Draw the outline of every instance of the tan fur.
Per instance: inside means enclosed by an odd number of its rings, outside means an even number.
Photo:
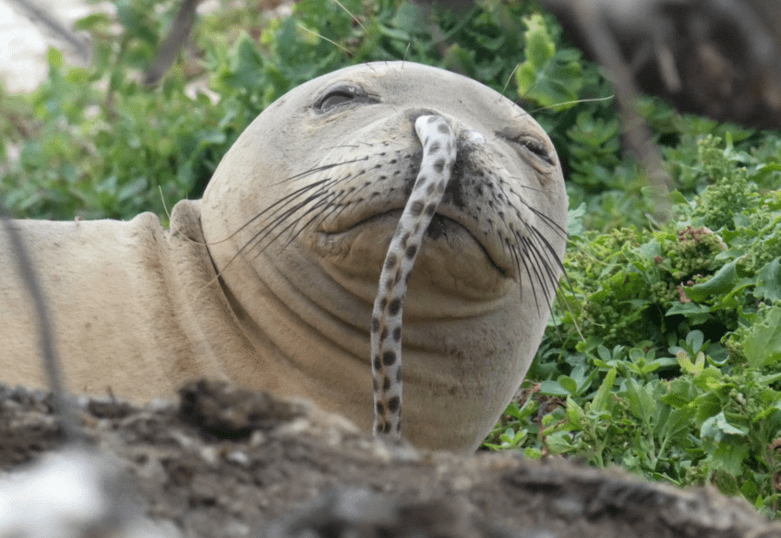
[[[445,117],[465,146],[471,148],[470,163],[495,175],[557,226],[540,226],[539,216],[512,201],[524,222],[536,224],[551,246],[551,280],[558,278],[566,224],[566,199],[561,171],[547,135],[520,108],[474,81],[433,68],[398,62],[356,66],[310,81],[279,99],[252,123],[225,156],[201,201],[180,201],[172,215],[170,232],[163,229],[154,215],[143,214],[128,222],[16,222],[31,249],[53,311],[68,384],[75,391],[112,393],[137,400],[170,395],[186,380],[205,376],[310,399],[327,410],[342,413],[369,433],[373,416],[369,337],[371,311],[385,254],[405,201],[405,184],[421,148],[410,119],[411,112],[432,111]],[[473,451],[496,420],[526,372],[543,333],[549,309],[540,283],[500,261],[505,232],[489,234],[501,219],[474,194],[461,208],[446,196],[436,213],[444,215],[439,236],[425,236],[408,288],[404,317],[405,437],[421,446]],[[42,385],[37,328],[30,301],[10,257],[7,237],[0,234],[0,381]],[[296,190],[330,178],[331,193],[319,208],[292,203],[285,226],[274,228],[273,204]],[[313,102],[338,80],[360,85],[375,102],[351,104],[321,115],[313,110]],[[542,164],[495,134],[506,127],[529,136],[550,150],[554,165]],[[511,207],[504,207],[508,229],[523,229]],[[462,214],[479,209],[482,215],[469,221]],[[469,131],[481,133],[486,140],[468,139]]]

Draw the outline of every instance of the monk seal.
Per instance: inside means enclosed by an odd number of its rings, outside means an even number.
[[[548,136],[527,113],[507,99],[476,81],[440,69],[404,62],[378,62],[346,68],[305,83],[272,103],[242,134],[222,160],[200,201],[180,201],[172,212],[169,231],[162,228],[157,217],[146,212],[130,221],[13,222],[35,254],[35,265],[50,299],[68,386],[80,392],[105,392],[136,400],[171,395],[183,382],[198,377],[222,379],[287,396],[305,397],[369,430],[374,419],[370,340],[373,307],[390,243],[412,192],[424,155],[414,122],[423,115],[443,118],[452,131],[455,148],[451,177],[422,235],[413,272],[407,276],[403,330],[404,376],[404,436],[418,446],[473,451],[495,423],[527,371],[543,333],[560,274],[566,237],[567,199],[559,160]],[[4,381],[40,384],[43,377],[36,356],[36,323],[4,238],[0,234],[0,343],[0,376]]]

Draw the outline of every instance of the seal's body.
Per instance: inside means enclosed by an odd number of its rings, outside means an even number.
[[[156,216],[147,212],[126,223],[110,220],[59,222],[26,220],[13,222],[22,237],[44,290],[53,321],[58,348],[64,362],[68,385],[72,390],[104,394],[108,392],[141,401],[160,396],[170,396],[188,379],[203,375],[226,379],[228,370],[220,360],[245,350],[235,342],[238,332],[223,295],[204,292],[215,275],[205,246],[186,240],[186,236],[203,243],[198,214],[198,202],[183,201],[177,206],[170,223],[181,232],[173,235],[162,228]],[[32,302],[24,286],[5,233],[0,229],[0,375],[1,381],[41,385],[43,379],[38,345],[40,336]]]
[[[129,222],[17,223],[35,253],[55,314],[68,384],[72,389],[115,394],[136,399],[170,395],[183,381],[202,376],[223,378],[248,386],[311,399],[327,410],[342,413],[369,431],[372,423],[372,366],[369,349],[372,310],[387,250],[420,168],[422,148],[414,127],[417,118],[432,114],[445,119],[458,146],[450,180],[423,239],[406,290],[403,326],[404,382],[404,436],[419,446],[473,451],[494,424],[526,372],[543,333],[561,269],[565,237],[567,203],[560,166],[548,136],[521,108],[477,82],[435,68],[397,62],[357,65],[308,82],[279,99],[252,123],[225,156],[200,202],[179,202],[172,215],[170,232],[163,230],[153,215],[142,215]],[[36,326],[21,281],[11,268],[5,237],[0,233],[0,346],[0,378],[9,382],[41,383]]]

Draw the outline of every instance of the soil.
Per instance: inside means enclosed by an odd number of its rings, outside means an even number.
[[[469,456],[417,450],[401,442],[393,445],[368,437],[344,419],[304,404],[278,400],[264,393],[235,389],[222,383],[203,381],[183,387],[179,403],[158,401],[139,407],[109,398],[79,398],[77,405],[82,429],[95,460],[109,461],[112,472],[121,471],[124,500],[131,496],[146,520],[154,523],[159,535],[205,537],[261,536],[322,538],[351,537],[521,538],[594,537],[781,537],[781,524],[771,523],[754,512],[746,503],[721,496],[711,489],[680,490],[664,485],[641,482],[617,470],[603,471],[560,460],[528,461],[512,453],[485,453]],[[0,470],[15,470],[46,452],[66,449],[49,392],[0,386]]]

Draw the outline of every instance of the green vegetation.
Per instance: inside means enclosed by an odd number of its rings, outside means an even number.
[[[690,149],[689,161],[677,165],[696,167],[713,182],[691,202],[678,193],[677,220],[659,229],[618,228],[610,232],[586,231],[575,232],[565,264],[570,281],[562,293],[568,307],[558,307],[529,379],[533,388],[521,403],[511,405],[506,418],[488,440],[489,447],[521,447],[530,458],[550,454],[575,454],[598,466],[620,465],[647,477],[684,485],[714,482],[725,493],[742,495],[770,516],[778,512],[781,433],[781,285],[781,192],[762,189],[779,166],[766,164],[716,137],[704,136]]]
[[[554,20],[521,0],[483,0],[467,12],[427,11],[398,0],[341,1],[357,19],[329,0],[301,0],[290,19],[266,21],[253,9],[222,11],[200,18],[192,45],[156,89],[137,83],[169,27],[179,2],[116,0],[121,28],[117,35],[107,17],[95,14],[80,23],[95,36],[95,66],[88,69],[66,69],[57,50],[50,53],[51,78],[29,97],[0,94],[0,195],[15,217],[70,218],[74,216],[126,218],[148,209],[161,215],[183,196],[198,197],[224,152],[256,114],[289,89],[320,74],[364,60],[405,59],[460,71],[519,101],[550,133],[565,166],[571,206],[566,282],[524,389],[485,444],[488,448],[522,450],[531,458],[555,453],[578,456],[597,466],[619,465],[648,478],[683,485],[714,483],[727,494],[741,495],[767,515],[778,518],[781,492],[781,135],[680,116],[660,101],[646,97],[637,105],[653,131],[676,189],[670,221],[659,225],[648,218],[658,201],[637,162],[621,149],[621,125],[608,81],[565,40]],[[220,99],[187,93],[189,83],[203,79]]]

